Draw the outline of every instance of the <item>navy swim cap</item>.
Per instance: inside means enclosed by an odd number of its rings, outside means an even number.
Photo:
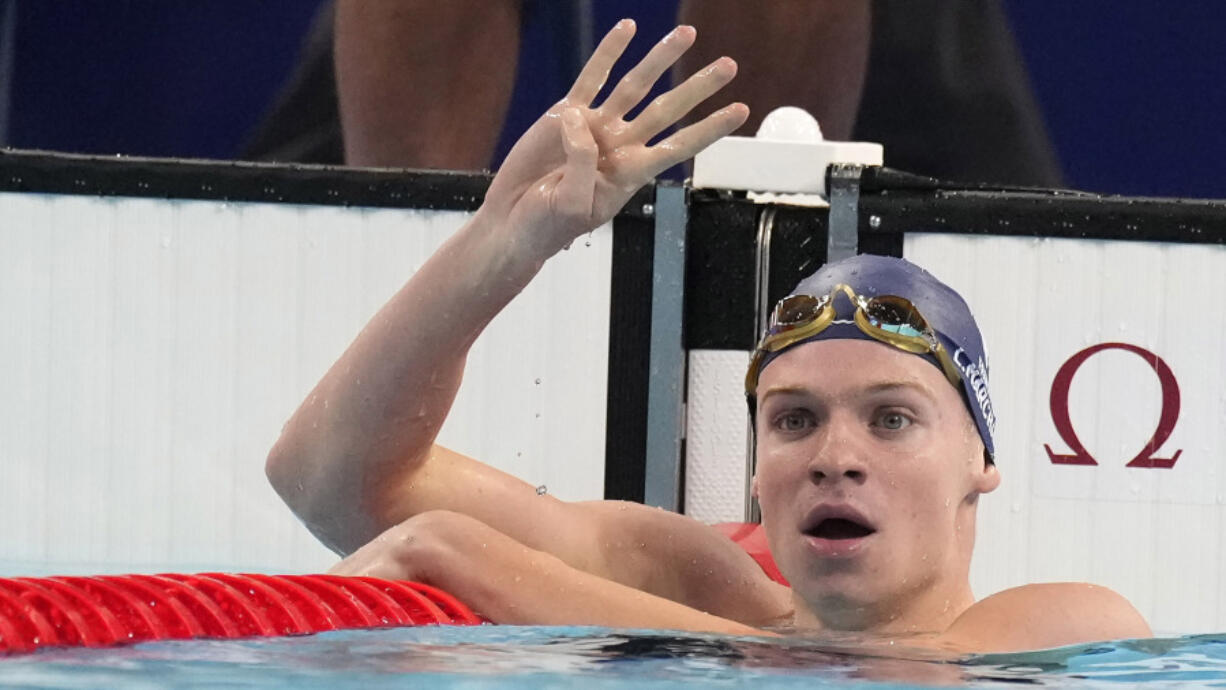
[[[825,265],[814,274],[802,280],[791,293],[820,297],[828,294],[840,283],[850,285],[858,294],[868,297],[887,295],[902,297],[914,304],[948,351],[961,375],[964,401],[976,424],[989,460],[994,458],[994,438],[996,419],[988,389],[988,370],[985,350],[979,330],[969,307],[960,295],[928,272],[905,259],[872,255],[860,255]],[[853,308],[848,299],[835,299],[838,322],[816,335],[776,352],[766,354],[761,367],[762,371],[780,353],[801,344],[820,340],[858,338],[874,340],[850,322]],[[926,353],[923,358],[939,368],[940,364],[935,356]]]

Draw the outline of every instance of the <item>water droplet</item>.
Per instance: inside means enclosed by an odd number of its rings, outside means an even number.
[[[876,215],[872,215],[869,220],[869,224],[871,228],[878,228],[881,226],[882,220],[880,216]]]
[[[536,385],[540,385],[542,381],[541,378],[536,378],[534,382]]]
[[[538,496],[546,495],[548,490],[547,491],[547,486],[542,484],[536,487],[535,491]]]

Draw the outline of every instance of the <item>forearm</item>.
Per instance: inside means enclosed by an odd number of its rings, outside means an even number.
[[[400,289],[371,320],[294,413],[269,455],[266,470],[275,488],[318,537],[334,549],[348,552],[385,528],[378,489],[394,485],[394,480],[411,474],[426,458],[458,390],[468,349],[489,322],[538,272],[546,257],[508,240],[504,220],[483,209],[458,231]]]
[[[520,0],[447,0],[443,2],[415,0],[339,0],[336,7],[335,54],[338,95],[347,164],[368,166],[476,169],[488,168],[514,85],[519,37]]]
[[[766,634],[759,629],[721,618],[571,567],[553,555],[529,547],[471,516],[445,511],[425,513],[393,527],[333,569],[335,574],[418,580],[442,588],[491,621],[504,624],[545,625],[599,625],[628,628],[649,628],[752,635]]]
[[[746,635],[763,635],[763,631],[734,621],[718,617],[574,568],[549,553],[534,550],[500,535],[487,541],[486,552],[495,551],[491,555],[454,552],[452,557],[435,562],[433,582],[458,597],[493,622],[522,625],[599,625],[611,627],[678,630]]]

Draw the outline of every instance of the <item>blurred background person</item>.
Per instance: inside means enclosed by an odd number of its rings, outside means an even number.
[[[732,97],[751,106],[751,118],[740,133],[753,134],[764,115],[783,104],[801,106],[817,118],[827,139],[867,139],[885,144],[889,165],[948,179],[1054,186],[1062,183],[1058,164],[1002,7],[997,0],[856,0],[679,0],[677,21],[695,26],[704,38],[684,57],[677,72],[687,74],[725,53],[737,57],[742,76],[732,87]],[[555,3],[544,9],[519,0],[452,0],[446,4],[415,0],[337,0],[335,8],[325,7],[313,30],[299,75],[249,151],[255,158],[336,162],[338,133],[345,163],[358,166],[463,169],[495,168],[500,137],[519,134],[503,126],[514,93],[524,11],[548,13],[557,30],[588,35],[592,13],[575,10],[585,3]],[[577,65],[586,55],[585,40],[575,37],[561,66]],[[329,61],[334,64],[335,84],[328,79]],[[334,98],[338,113],[324,113]]]
[[[1132,0],[1101,6],[1057,0],[1005,0],[956,2],[865,0],[872,15],[867,58],[852,137],[885,142],[887,165],[954,179],[1049,181],[1055,157],[1033,142],[1053,141],[1068,186],[1090,191],[1149,196],[1226,197],[1226,139],[1214,135],[1226,102],[1226,63],[1219,59],[1219,27],[1226,23],[1226,3],[1157,4]],[[127,0],[121,3],[70,3],[0,0],[0,104],[8,103],[7,132],[0,128],[0,146],[100,154],[341,163],[343,154],[333,66],[331,0],[256,4],[234,0],[188,3]],[[534,75],[515,84],[492,157],[481,167],[496,165],[510,143],[572,78],[583,38],[627,15],[637,19],[641,36],[662,36],[678,18],[699,26],[708,38],[718,32],[673,0],[526,0],[519,5],[517,72]],[[753,53],[811,55],[825,48],[764,40],[745,30],[751,50],[706,39],[696,48],[736,54],[745,69],[756,70]],[[1005,71],[1033,75],[1033,95],[1023,81],[1001,91],[992,67],[1020,47],[1023,58]],[[992,138],[971,121],[1021,134],[987,148],[967,144]],[[975,11],[1012,31],[1013,38],[975,28]],[[771,69],[751,79],[790,90],[789,76]],[[715,16],[721,0],[691,0],[693,7]],[[829,137],[841,136],[835,117],[820,114]],[[942,153],[929,162],[958,167],[929,167],[911,151]],[[882,130],[898,129],[900,121],[913,135],[891,140]],[[721,10],[729,32],[739,29],[734,10]],[[287,79],[321,82],[310,88],[286,89]],[[1027,160],[1029,170],[999,170]],[[1031,117],[1035,100],[1041,105],[1042,118]],[[756,104],[755,113],[763,116],[771,106]],[[481,12],[506,0],[489,0]],[[266,117],[273,105],[282,116]]]

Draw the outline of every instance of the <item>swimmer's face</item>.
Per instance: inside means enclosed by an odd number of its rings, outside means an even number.
[[[887,625],[891,616],[912,617],[916,606],[941,608],[940,598],[965,586],[974,539],[974,520],[978,496],[994,489],[1000,481],[994,465],[984,465],[983,446],[960,395],[936,367],[918,357],[883,344],[851,339],[812,342],[787,350],[763,370],[758,388],[757,437],[758,464],[755,485],[772,553],[796,595],[827,625]]]

